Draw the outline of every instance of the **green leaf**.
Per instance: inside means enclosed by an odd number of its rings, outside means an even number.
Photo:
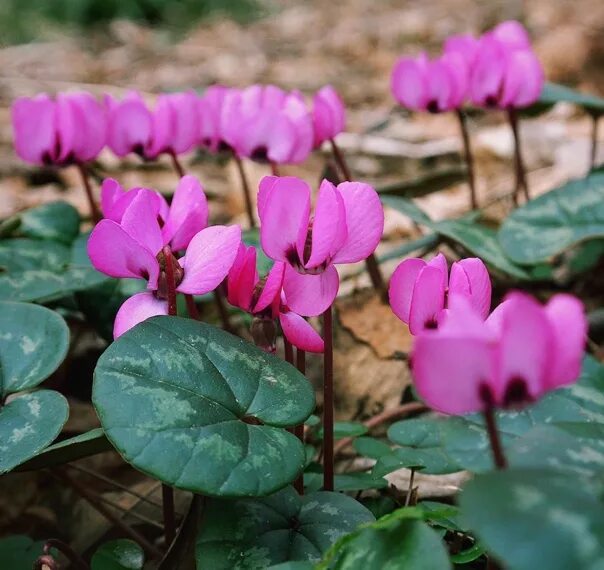
[[[405,198],[414,198],[424,196],[450,187],[467,179],[467,171],[465,168],[455,167],[442,170],[417,177],[412,180],[407,180],[386,185],[376,189],[379,194],[383,196],[397,196]]]
[[[410,467],[423,470],[423,472],[433,474],[443,474],[455,472],[460,470],[459,466],[448,456],[442,446],[440,432],[442,422],[440,418],[415,418],[394,423],[388,430],[388,438],[401,447],[393,449],[391,454],[380,458],[373,470],[373,474],[382,475],[402,467]]]
[[[252,229],[245,230],[242,235],[242,241],[247,246],[254,246],[256,250],[258,274],[261,276],[265,275],[269,272],[273,265],[273,261],[266,256],[260,244],[259,230],[256,228],[250,228]]]
[[[505,220],[499,232],[499,241],[504,252],[515,262],[521,264],[534,264],[546,261],[558,254],[582,242],[593,239],[604,237],[604,170],[593,172],[585,178],[572,181],[537,198],[517,209]]]
[[[47,447],[44,451],[18,467],[15,471],[22,471],[35,470],[60,465],[113,449],[101,428],[96,428],[84,433],[62,441]]]
[[[295,479],[305,462],[303,445],[295,436],[281,428],[303,423],[315,407],[314,394],[310,383],[294,367],[240,339],[208,324],[176,317],[155,317],[141,323],[117,339],[99,359],[95,372],[93,402],[107,436],[123,457],[141,471],[174,486],[208,495],[229,496],[261,496],[275,491]]]
[[[270,566],[267,570],[313,570],[314,566],[312,563],[304,561],[296,561],[292,562],[286,562]]]
[[[266,498],[228,502],[217,500],[208,501],[198,537],[196,558],[198,569],[229,570],[236,568],[243,570],[263,569],[275,564],[297,561],[318,562],[326,550],[340,537],[354,530],[358,525],[373,520],[371,513],[358,502],[344,495],[331,492],[320,492],[299,496],[290,486]]]
[[[391,453],[392,449],[385,441],[370,437],[358,437],[353,443],[353,447],[360,455],[375,459],[378,459]]]
[[[25,237],[56,241],[68,245],[70,245],[79,234],[80,218],[78,211],[74,207],[67,203],[62,201],[58,201],[45,204],[41,206],[31,209],[19,214],[21,222],[19,232]]]
[[[428,225],[433,220],[410,199],[394,196],[385,195],[380,197],[383,204],[392,208],[406,215],[414,221],[420,224]]]
[[[341,492],[355,492],[364,490],[384,488],[388,486],[388,482],[384,478],[368,473],[358,472],[360,473],[352,473],[336,474],[334,477],[334,490]],[[317,491],[323,487],[323,473],[306,472],[304,476],[305,487],[310,491]]]
[[[9,570],[31,570],[35,561],[43,552],[44,541],[34,542],[30,537],[19,535],[12,535],[0,539],[0,560],[4,569]]]
[[[464,519],[476,533],[485,547],[503,561],[509,570],[533,570],[537,568],[552,570],[601,570],[604,557],[604,505],[574,477],[554,471],[513,469],[479,475],[466,484],[460,498],[460,505]]]
[[[25,303],[0,302],[0,330],[4,331],[0,336],[0,397],[4,397],[8,394],[32,388],[39,384],[53,373],[65,358],[69,347],[69,329],[63,318],[55,312],[44,307]]]
[[[92,557],[91,564],[91,570],[142,570],[144,562],[144,554],[143,550],[136,542],[126,539],[118,539],[106,543],[99,547]]]
[[[366,525],[340,542],[339,547],[332,550],[336,560],[328,566],[324,563],[319,568],[330,568],[334,570],[361,570],[374,569],[392,570],[403,568],[429,570],[445,570],[451,568],[446,548],[438,533],[422,521],[415,518],[398,518],[394,512],[373,524]]]
[[[334,438],[337,439],[360,436],[367,433],[368,429],[365,425],[359,422],[347,421],[336,421],[334,424]],[[317,433],[317,439],[323,439],[323,430],[321,427]]]
[[[604,99],[593,95],[580,92],[563,85],[550,82],[546,82],[543,88],[540,96],[537,102],[529,108],[529,111],[540,112],[549,108],[559,102],[567,102],[575,104],[594,114],[598,115],[604,113]]]
[[[49,390],[40,390],[35,392],[26,393],[14,398],[0,408],[0,474],[7,472],[34,456],[40,451],[49,445],[58,435],[67,420],[69,410],[67,400],[57,392]]]

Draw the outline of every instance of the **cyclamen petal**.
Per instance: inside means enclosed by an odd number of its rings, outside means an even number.
[[[280,312],[279,319],[284,334],[288,341],[299,349],[307,352],[320,353],[324,352],[324,342],[322,338],[304,318],[292,311]]]
[[[117,181],[110,178],[105,178],[101,186],[101,210],[104,217],[120,223],[125,211],[140,191],[152,192],[149,198],[153,204],[155,215],[165,221],[167,218],[169,207],[163,196],[156,191],[143,188],[135,188],[125,191]]]
[[[213,290],[224,280],[235,260],[241,240],[241,231],[239,226],[209,226],[194,236],[187,248],[185,256],[179,260],[184,270],[184,276],[182,282],[177,286],[177,291],[184,293],[201,295]]]
[[[535,54],[529,50],[517,50],[510,54],[507,62],[500,103],[501,107],[511,107],[520,108],[528,106],[537,101],[541,93],[544,82],[544,73],[540,63]]]
[[[132,152],[144,153],[151,140],[153,133],[153,117],[140,96],[136,93],[132,93],[121,102],[106,97],[106,105],[108,109],[108,138],[107,143],[110,149],[119,157],[123,157]]]
[[[148,280],[148,288],[153,290],[157,289],[159,270],[159,264],[154,254],[138,242],[114,221],[108,220],[102,220],[95,226],[88,240],[87,249],[92,265],[99,271],[109,276],[119,278],[135,278]]]
[[[154,293],[148,292],[134,294],[122,304],[116,315],[114,323],[113,334],[115,340],[131,328],[149,318],[160,315],[168,315],[168,304],[167,300],[161,300],[156,297]]]
[[[282,289],[285,268],[285,264],[281,262],[276,262],[268,273],[262,292],[258,300],[252,308],[252,312],[257,312],[262,311],[274,303],[275,299],[279,296]]]
[[[33,98],[20,97],[12,104],[11,112],[15,149],[18,156],[24,161],[40,165],[44,164],[46,154],[53,153],[57,138],[55,123],[55,112],[53,100],[47,94],[41,94]]]
[[[299,273],[288,264],[285,269],[283,288],[290,309],[303,316],[316,316],[324,312],[335,300],[339,287],[339,276],[335,267],[331,265],[323,272],[316,275]]]
[[[153,254],[157,255],[163,247],[164,243],[160,226],[158,220],[158,213],[155,207],[154,195],[153,191],[145,189],[141,189],[136,195],[129,206],[125,209],[120,225],[123,230],[140,244]]]
[[[332,86],[328,85],[320,89],[313,97],[313,116],[314,138],[314,146],[318,147],[325,141],[335,138],[335,136],[344,130],[345,126],[345,108],[342,100],[335,89]]]
[[[491,281],[485,265],[479,258],[467,258],[457,262],[452,265],[449,281],[449,294],[462,293],[469,298],[472,305],[482,318],[486,319],[489,313],[491,298]]]
[[[439,313],[445,308],[444,301],[445,291],[443,287],[442,277],[442,273],[434,267],[427,266],[421,270],[415,283],[409,317],[409,329],[412,335],[417,335],[425,329],[437,328],[438,323]]]
[[[389,286],[389,299],[392,310],[399,319],[408,324],[413,296],[414,287],[420,272],[426,266],[426,262],[422,259],[414,258],[409,258],[400,263],[395,270],[391,278]]]

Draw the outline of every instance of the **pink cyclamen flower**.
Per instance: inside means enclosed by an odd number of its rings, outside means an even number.
[[[159,223],[161,206],[154,192],[142,188],[125,209],[119,223],[110,219],[104,219],[95,226],[88,241],[88,253],[93,265],[98,271],[115,278],[135,278],[147,280],[148,292],[136,294],[125,302],[118,311],[114,325],[114,337],[118,337],[137,323],[154,315],[168,314],[167,291],[165,268],[167,263],[172,263],[176,274],[176,290],[181,293],[200,295],[211,291],[223,281],[237,254],[241,234],[239,226],[219,226],[207,227],[207,201],[199,183],[191,175],[181,178],[162,228]],[[162,250],[166,244],[174,251],[186,249],[184,257],[167,259]]]
[[[199,143],[213,153],[229,150],[231,146],[226,142],[225,133],[229,110],[234,109],[229,101],[238,97],[239,90],[217,85],[208,88],[198,100],[199,128]]]
[[[312,150],[314,137],[312,116],[300,93],[296,92],[287,93],[274,85],[254,85],[227,97],[224,104],[224,141],[240,156],[263,162],[269,161],[279,164],[291,164],[303,162]]]
[[[276,262],[265,278],[259,279],[256,267],[256,250],[254,246],[247,247],[242,243],[239,247],[238,255],[227,277],[228,302],[253,315],[252,332],[256,344],[274,353],[276,333],[273,322],[278,318],[284,334],[288,341],[299,349],[309,352],[323,352],[324,346],[322,338],[302,316],[290,310],[282,291],[285,262]]]
[[[443,51],[446,54],[457,53],[462,57],[468,67],[468,71],[470,70],[477,56],[479,47],[479,39],[470,34],[464,34],[460,35],[451,36],[445,40]]]
[[[512,108],[522,108],[534,103],[539,97],[545,80],[542,66],[530,46],[524,47],[524,42],[508,34],[491,32],[486,34],[480,39],[478,51],[471,70],[469,91],[472,102],[476,105],[485,107]]]
[[[72,164],[89,162],[96,158],[106,143],[107,127],[106,113],[102,105],[90,93],[80,92],[60,93],[53,99],[45,93],[31,98],[22,96],[14,101],[11,110],[15,149],[18,155],[22,160],[39,165],[50,165],[67,166]]]
[[[108,145],[118,157],[123,157],[130,153],[135,153],[146,159],[154,159],[162,153],[181,154],[189,151],[198,143],[199,133],[198,100],[194,92],[163,94],[158,97],[154,109],[150,111],[138,92],[131,92],[120,102],[107,94],[106,105],[108,109]]]
[[[155,202],[154,208],[157,209],[159,218],[162,220],[162,225],[167,220],[169,209],[167,202],[160,193],[154,190],[139,187],[128,190],[124,190],[117,180],[110,178],[105,178],[101,185],[101,210],[104,217],[114,221],[120,223],[126,209],[132,202],[139,192],[144,191],[150,192],[153,196],[149,198]]]
[[[391,79],[391,89],[394,97],[400,104],[409,109],[417,111],[442,112],[457,109],[463,104],[467,94],[469,68],[463,57],[458,52],[452,52],[430,61],[425,52],[414,58],[400,58],[394,67]]]
[[[314,148],[320,147],[323,142],[334,139],[336,135],[342,132],[345,127],[345,108],[342,100],[335,89],[332,86],[328,85],[320,89],[313,97],[313,112],[314,140]]]
[[[314,316],[322,313],[331,305],[337,294],[340,279],[334,264],[359,262],[365,259],[375,250],[382,236],[384,223],[384,212],[377,193],[370,185],[359,182],[343,182],[336,187],[325,179],[321,184],[312,217],[311,214],[311,189],[303,180],[293,177],[279,177],[267,176],[261,181],[258,197],[258,210],[261,223],[260,236],[262,248],[269,258],[286,263],[283,288],[289,307],[298,314],[305,316]]]
[[[389,298],[392,309],[399,319],[408,324],[411,333],[416,336],[425,330],[438,328],[442,320],[448,305],[447,301],[450,295],[461,295],[467,298],[473,308],[484,320],[489,312],[491,300],[491,283],[488,272],[483,262],[477,258],[468,258],[452,264],[449,276],[446,259],[441,253],[428,262],[418,258],[406,259],[397,267],[391,278],[389,288]]]
[[[584,347],[587,324],[582,303],[573,296],[565,294],[554,295],[544,307],[533,298],[523,293],[511,293],[485,322],[465,297],[456,295],[451,298],[450,309],[441,327],[435,331],[427,331],[415,338],[412,356],[412,373],[419,396],[433,409],[447,414],[464,414],[498,408],[515,408],[533,402],[549,391],[574,382],[579,376]]]

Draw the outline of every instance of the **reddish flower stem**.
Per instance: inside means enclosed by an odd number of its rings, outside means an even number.
[[[270,162],[271,172],[273,176],[280,176],[278,165],[274,162],[272,161]]]
[[[93,192],[88,174],[87,169],[84,164],[80,163],[76,163],[76,165],[80,174],[84,187],[89,205],[90,213],[92,221],[96,224],[98,222],[103,218],[94,199]]]
[[[494,462],[497,469],[505,469],[507,466],[507,461],[504,454],[497,426],[495,415],[495,408],[489,404],[483,413],[485,419],[487,431],[492,451]]]
[[[513,108],[508,108],[508,118],[512,131],[514,139],[514,160],[516,183],[514,197],[514,203],[517,204],[521,189],[524,193],[526,201],[530,200],[529,190],[526,178],[526,173],[523,160],[519,130],[518,117],[516,110]]]
[[[596,162],[598,143],[598,133],[599,119],[599,115],[595,114],[591,114],[592,123],[591,138],[590,164],[590,169],[594,169],[596,166]]]
[[[293,345],[289,342],[285,336],[283,336],[284,346],[284,353],[286,362],[293,365],[294,363]]]
[[[182,178],[186,173],[176,154],[172,149],[168,153],[171,159],[173,167],[179,178]]]
[[[228,310],[224,302],[224,295],[221,284],[215,289],[213,293],[216,304],[222,323],[224,330],[230,333],[234,334],[234,330],[231,325]]]
[[[306,365],[305,351],[298,348],[296,351],[296,366],[299,372],[305,375]],[[304,495],[304,486],[303,473],[301,473],[295,481],[294,486],[299,495]],[[294,427],[294,434],[301,442],[304,446],[304,424],[300,424]]]
[[[256,226],[250,188],[249,185],[242,160],[237,154],[233,153],[233,157],[238,170],[241,181],[241,184],[244,196],[244,200],[249,224],[250,228],[255,228]]]
[[[57,539],[48,539],[43,546],[43,555],[38,558],[34,563],[33,570],[48,568],[52,570],[59,569],[60,567],[51,552],[51,549],[55,549],[62,553],[70,562],[74,570],[89,570],[89,566],[80,555],[77,554],[69,545],[62,541]]]
[[[471,209],[474,210],[478,208],[478,204],[475,184],[474,163],[466,117],[462,109],[458,109],[456,113],[458,118],[464,148],[464,152],[468,176],[468,182],[470,189],[470,199]]]
[[[334,491],[334,403],[333,380],[333,326],[332,307],[330,306],[323,314],[324,361],[323,404],[323,446],[324,490],[329,491]]]
[[[381,298],[384,303],[388,304],[388,296],[386,286],[376,258],[375,254],[371,253],[365,261],[366,267],[370,277],[371,282],[375,290],[379,293]],[[344,156],[334,139],[330,139],[333,156],[340,171],[341,175],[345,181],[351,181],[352,177],[350,169]]]
[[[162,500],[163,510],[164,532],[166,545],[169,547],[172,543],[176,535],[176,527],[174,501],[174,492],[172,488],[162,482]],[[173,264],[174,259],[169,245],[165,245],[163,249],[165,260],[165,268],[167,285],[168,303],[168,316],[177,316],[175,273]]]
[[[185,299],[188,313],[190,318],[196,320],[200,320],[200,314],[197,306],[194,299],[193,295],[189,294],[184,295]]]

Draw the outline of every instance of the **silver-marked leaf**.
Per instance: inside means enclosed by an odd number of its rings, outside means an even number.
[[[318,562],[336,540],[354,530],[359,525],[374,520],[372,514],[362,505],[348,496],[332,492],[318,492],[299,496],[293,488],[289,487],[264,499],[228,501],[211,500],[207,503],[197,541],[196,557],[198,569],[227,570],[260,570],[279,563],[298,561]]]
[[[583,484],[576,476],[552,470],[511,469],[478,475],[466,484],[460,498],[461,513],[468,525],[477,535],[486,549],[498,557],[508,570],[533,570],[537,568],[552,570],[601,570],[604,559],[604,504],[599,500],[596,492]]]
[[[144,554],[143,550],[136,542],[126,539],[118,539],[105,543],[99,547],[94,554],[91,560],[91,570],[142,570],[144,562]]]
[[[79,234],[80,218],[78,211],[72,206],[66,202],[60,201],[56,201],[33,208],[19,214],[20,220],[19,233],[27,237],[45,240],[51,240],[70,245]]]
[[[42,553],[44,542],[42,541],[35,542],[27,536],[19,535],[11,535],[0,539],[0,561],[6,570],[31,570],[35,561]]]
[[[514,211],[504,222],[499,232],[499,241],[505,253],[515,262],[521,264],[534,264],[546,261],[577,244],[591,239],[604,238],[604,171],[600,170],[593,172],[585,178],[572,181],[543,195],[538,197]]]
[[[99,359],[95,372],[93,402],[107,436],[123,457],[138,469],[168,484],[207,495],[228,496],[262,496],[275,491],[293,481],[305,464],[304,447],[296,437],[282,428],[303,423],[315,406],[311,384],[291,365],[226,332],[205,323],[176,317],[155,317],[138,325],[117,339]]]
[[[25,303],[0,302],[0,397],[16,392],[32,388],[40,383],[53,373],[65,358],[69,347],[69,329],[63,318],[57,313],[44,307]]]
[[[369,473],[359,472],[355,473],[348,473],[336,474],[334,477],[334,490],[342,492],[354,492],[371,489],[378,489],[387,487],[388,483],[384,478],[375,476]],[[321,489],[323,485],[323,473],[308,472],[304,474],[305,488],[309,491],[317,491]]]
[[[40,390],[34,392],[26,393],[15,397],[0,408],[0,474],[7,472],[34,456],[52,442],[59,434],[68,417],[68,402],[60,393],[50,390]]]

